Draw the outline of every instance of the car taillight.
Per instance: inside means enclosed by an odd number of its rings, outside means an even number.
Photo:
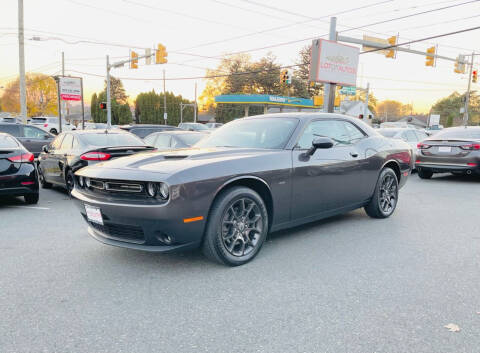
[[[79,157],[83,160],[90,161],[88,160],[95,161],[102,161],[110,159],[111,155],[107,153],[94,151],[95,152],[88,152],[80,156],[82,157]]]
[[[48,123],[46,123],[45,122],[44,127],[48,127]]]
[[[431,145],[426,144],[422,143],[418,143],[417,146],[418,149],[427,149],[431,147]]]
[[[34,155],[31,153],[25,153],[20,155],[19,155],[8,158],[11,162],[20,163],[33,162],[34,160]]]
[[[469,145],[464,145],[460,146],[461,149],[468,150],[480,150],[480,144],[467,144]]]
[[[478,165],[476,164],[478,163],[467,163],[468,166],[473,166],[473,167]]]

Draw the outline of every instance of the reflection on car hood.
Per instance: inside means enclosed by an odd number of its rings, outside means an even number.
[[[141,171],[148,174],[152,173],[171,174],[181,170],[206,164],[235,159],[241,159],[259,155],[278,152],[278,150],[254,149],[244,148],[213,147],[215,148],[188,148],[171,151],[148,152],[120,158],[98,164],[82,169],[82,171],[89,170],[93,172],[95,170],[105,170],[116,169]],[[87,172],[79,174],[86,175],[90,173]]]

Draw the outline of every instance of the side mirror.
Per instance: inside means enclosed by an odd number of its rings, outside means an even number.
[[[45,134],[44,137],[45,140],[48,140],[50,137],[50,135]]]
[[[49,151],[48,145],[44,145],[43,147],[42,145],[42,150],[44,153],[48,153]]]
[[[334,142],[331,138],[327,137],[316,137],[312,142],[312,146],[306,153],[306,155],[310,156],[314,154],[317,149],[326,149],[330,148],[334,146]]]

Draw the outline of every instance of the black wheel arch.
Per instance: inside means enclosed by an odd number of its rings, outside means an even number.
[[[272,224],[274,212],[273,200],[272,193],[270,187],[266,181],[256,176],[248,175],[238,176],[227,181],[223,184],[216,190],[215,195],[208,210],[208,214],[210,214],[212,206],[220,194],[226,190],[233,187],[238,186],[243,186],[251,189],[258,193],[264,202],[267,209],[268,215],[268,229],[270,230]]]
[[[400,183],[401,175],[401,171],[400,166],[398,162],[394,160],[388,160],[383,164],[381,169],[379,171],[379,176],[383,169],[387,167],[391,169],[395,172],[397,178],[397,182]]]

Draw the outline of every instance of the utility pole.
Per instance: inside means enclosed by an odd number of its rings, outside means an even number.
[[[111,67],[109,61],[109,57],[107,54],[106,59],[107,77],[107,81],[106,85],[107,85],[106,89],[107,99],[107,129],[111,129],[111,101],[110,82],[110,71]]]
[[[18,0],[18,29],[19,51],[19,58],[20,92],[20,102],[22,123],[25,124],[27,123],[27,112],[26,89],[25,66],[24,39],[24,21],[23,0]]]
[[[467,91],[465,97],[465,99],[463,123],[464,126],[467,126],[469,117],[468,112],[470,96],[470,90],[472,77],[473,65],[475,53],[473,52],[471,55],[471,59],[469,72],[468,85]]]
[[[327,112],[333,113],[334,109],[334,104],[336,85],[335,83],[325,83],[324,90],[324,111]],[[337,41],[336,27],[336,23],[337,17],[331,17],[330,21],[330,25],[329,40],[333,41]]]
[[[364,119],[367,119],[364,121],[368,121],[368,110],[369,92],[369,82],[367,82],[366,95],[365,101],[364,114]]]
[[[67,103],[61,100],[59,102],[59,108],[61,111],[59,114],[59,133],[63,132],[62,131],[62,121],[61,117],[64,115],[65,109],[65,104]],[[62,77],[66,76],[65,75],[64,55],[64,54],[63,50],[61,54],[62,68]],[[58,86],[60,89],[60,78],[58,82],[59,82]]]
[[[195,81],[195,86],[194,103],[194,121],[196,124],[197,120],[197,84]]]
[[[167,124],[167,112],[166,107],[167,109],[166,102],[166,93],[165,76],[165,70],[163,70],[163,83],[164,101],[164,122],[166,126]]]

